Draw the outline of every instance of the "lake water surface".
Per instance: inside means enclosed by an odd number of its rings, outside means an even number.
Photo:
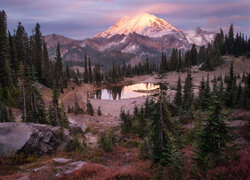
[[[116,86],[109,88],[102,89],[95,91],[91,93],[91,98],[107,100],[116,100],[133,98],[145,96],[149,95],[154,91],[159,89],[159,85],[158,85],[151,83],[137,83],[139,84],[135,84],[126,86]]]

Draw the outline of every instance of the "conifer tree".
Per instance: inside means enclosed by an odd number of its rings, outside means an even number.
[[[84,69],[84,82],[87,83],[89,82],[89,74],[88,70],[87,57],[85,53],[84,67],[85,71]]]
[[[60,46],[58,42],[57,46],[56,53],[55,71],[55,82],[57,87],[59,87],[60,91],[63,92],[63,67],[60,51]]]
[[[171,148],[171,143],[169,135],[169,133],[173,132],[173,124],[170,118],[170,114],[167,107],[167,103],[164,95],[162,94],[161,94],[158,101],[154,105],[153,111],[151,113],[151,120],[152,122],[150,127],[151,131],[150,134],[150,141],[152,145],[151,150],[152,154],[151,155],[152,161],[155,163],[159,163],[162,165],[169,165],[172,163]]]
[[[206,108],[205,97],[205,91],[206,87],[205,84],[204,77],[202,77],[202,81],[200,82],[199,91],[198,99],[199,101],[199,105],[201,109],[205,109]]]
[[[87,99],[87,105],[86,103],[87,108],[86,112],[90,115],[93,116],[94,114],[94,110],[92,105],[89,99]]]
[[[11,71],[12,75],[12,79],[15,86],[17,87],[18,81],[18,69],[19,65],[17,57],[16,48],[14,40],[9,31],[8,33],[9,48],[10,56],[10,65],[12,72]]]
[[[56,85],[53,85],[53,94],[51,103],[49,107],[49,123],[54,126],[59,126],[67,128],[69,127],[69,122],[68,120],[63,106],[61,107],[59,106],[59,102],[58,102],[60,94],[59,89]]]
[[[3,11],[0,11],[0,84],[2,87],[4,92],[4,97],[7,97],[8,89],[9,91],[11,87],[12,89],[13,83],[11,73],[10,61],[9,46],[7,34],[7,17],[5,11],[1,10]]]
[[[37,22],[35,29],[34,42],[34,48],[33,46],[34,50],[33,49],[34,53],[34,57],[33,61],[35,66],[35,71],[36,69],[37,76],[39,80],[42,80],[42,68],[43,60],[42,56],[43,58],[42,45],[42,35],[40,30],[40,26]]]
[[[227,87],[226,88],[226,98],[225,103],[227,107],[233,107],[234,96],[235,92],[235,79],[233,67],[233,63],[231,63],[230,71],[228,75],[228,78],[226,80]]]
[[[93,76],[91,62],[89,57],[88,65],[89,71],[88,70],[89,74],[88,78],[89,76],[89,82],[92,83],[93,81]]]
[[[200,152],[198,154],[198,161],[203,167],[209,157],[215,157],[215,158],[220,156],[224,148],[229,140],[229,136],[228,132],[229,132],[228,126],[224,119],[222,112],[222,107],[220,102],[219,102],[217,97],[214,97],[213,101],[212,112],[211,114],[207,120],[200,137],[199,148]]]
[[[230,28],[228,34],[228,39],[227,46],[228,52],[229,54],[233,54],[234,50],[234,28],[232,23],[230,26]]]
[[[179,74],[177,86],[177,90],[175,96],[174,101],[176,105],[180,110],[182,106],[182,91],[181,78]]]
[[[170,66],[171,70],[176,70],[178,65],[178,50],[177,49],[173,49],[172,52],[172,54],[170,60]]]
[[[197,52],[195,44],[193,44],[191,49],[190,52],[190,57],[191,65],[196,65],[197,63]]]
[[[102,116],[101,107],[99,105],[97,112],[98,116]]]
[[[20,21],[18,24],[17,32],[16,33],[15,40],[16,46],[17,58],[20,63],[21,60],[24,66],[26,63],[27,51],[26,47],[27,48],[26,44],[25,40],[26,42],[26,37],[25,37],[26,35],[25,30]]]
[[[52,81],[52,74],[50,64],[47,48],[46,44],[47,43],[43,42],[43,54],[42,58],[43,56],[42,72],[42,77],[44,80],[45,84],[49,87],[51,87],[53,79]]]
[[[132,128],[132,119],[128,110],[127,115],[124,110],[121,109],[120,115],[121,123],[122,133],[126,133],[124,134],[131,132]]]
[[[183,109],[186,110],[190,109],[192,106],[194,94],[193,96],[193,88],[192,79],[191,70],[189,67],[187,71],[187,76],[185,82],[184,88],[183,101]]]

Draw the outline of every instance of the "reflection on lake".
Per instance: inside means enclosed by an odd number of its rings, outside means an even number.
[[[140,84],[136,84],[125,86],[117,86],[109,88],[102,89],[95,91],[91,93],[91,98],[107,100],[112,100],[127,99],[132,98],[146,96],[153,92],[151,91],[157,90],[159,89],[159,85],[156,85],[152,83],[138,83]]]

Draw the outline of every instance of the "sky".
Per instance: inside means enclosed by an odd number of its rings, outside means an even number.
[[[96,34],[105,30],[111,26],[117,21],[124,16],[130,16],[132,17],[140,13],[148,13],[153,14],[163,19],[176,27],[186,31],[191,31],[198,27],[212,31],[218,31],[220,27],[227,32],[231,22],[233,23],[236,31],[242,32],[250,35],[250,0],[0,0],[0,10],[3,9],[7,14],[8,28],[12,33],[17,27],[18,22],[22,22],[27,32],[31,34],[32,30],[37,22],[41,25],[41,30],[44,35],[53,33],[79,40],[94,36]]]

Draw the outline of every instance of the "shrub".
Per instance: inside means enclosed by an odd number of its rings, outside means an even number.
[[[117,180],[115,179],[124,180],[149,180],[151,177],[151,175],[147,172],[138,171],[138,169],[134,169],[130,168],[132,169],[110,169],[106,171],[104,177],[103,175],[103,179],[108,180]]]
[[[92,163],[88,163],[90,164],[86,164],[82,166],[82,168],[73,172],[71,177],[70,180],[79,179],[88,178],[92,178],[90,177],[96,176],[101,173],[105,170],[104,166],[98,164]]]
[[[88,98],[87,102],[86,107],[87,105],[87,113],[92,116],[94,115],[94,110],[92,105],[90,101],[89,100]]]
[[[108,152],[112,151],[114,146],[117,142],[117,137],[116,133],[112,130],[111,131],[104,133],[103,133],[100,135],[98,143],[101,148],[105,151]]]
[[[102,114],[100,106],[99,105],[97,112],[98,116],[101,116]]]

